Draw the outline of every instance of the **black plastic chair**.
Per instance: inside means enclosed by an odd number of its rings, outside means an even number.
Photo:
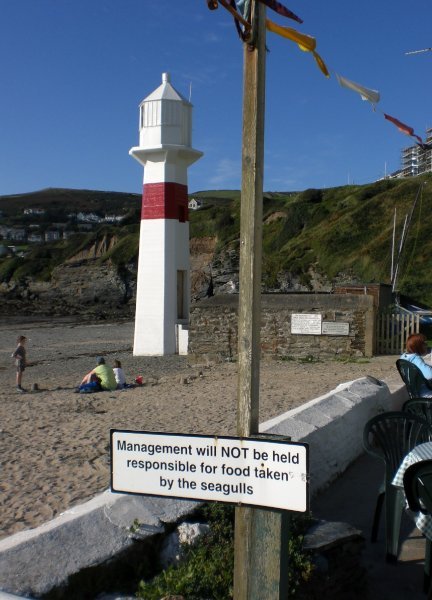
[[[405,502],[405,497],[402,489],[398,488],[391,483],[403,459],[414,447],[431,439],[432,427],[425,419],[407,412],[398,411],[383,413],[373,418],[366,423],[363,433],[363,444],[366,451],[384,461],[385,465],[384,481],[379,490],[374,515],[370,541],[376,542],[382,506],[385,499],[385,532],[386,561],[391,562],[397,562],[401,518]]]
[[[413,398],[408,400],[404,403],[402,407],[402,411],[411,413],[419,416],[427,420],[430,425],[432,425],[432,398]]]
[[[418,367],[408,360],[402,359],[398,359],[396,362],[397,369],[402,379],[406,386],[410,399],[420,398],[424,395],[423,391],[425,387],[430,389],[430,394],[432,398],[432,382],[426,379]]]
[[[432,517],[432,460],[426,460],[415,463],[406,469],[403,480],[406,499],[410,510],[414,512],[421,512]],[[423,589],[426,594],[429,590],[429,598],[432,592],[431,585],[431,579],[432,541],[426,536],[426,544],[424,568],[424,578]]]

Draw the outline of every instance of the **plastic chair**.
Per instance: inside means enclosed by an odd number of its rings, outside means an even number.
[[[374,515],[370,541],[376,542],[382,506],[385,499],[385,536],[386,560],[393,563],[397,561],[401,518],[405,501],[404,491],[391,484],[394,477],[403,459],[416,445],[429,441],[432,434],[432,428],[425,419],[407,412],[400,411],[383,413],[373,418],[366,423],[363,433],[363,444],[366,451],[384,461],[385,465],[384,481],[379,490]]]
[[[409,508],[414,512],[421,512],[424,514],[431,515],[432,520],[432,460],[425,460],[416,463],[407,468],[404,475],[404,490]],[[426,536],[426,546],[424,568],[424,576],[423,591],[426,593],[431,590],[431,581],[432,541]]]
[[[404,359],[397,359],[396,364],[397,368],[402,379],[406,386],[410,398],[413,399],[422,397],[422,392],[425,386],[431,390],[431,398],[432,396],[432,382],[426,379],[418,367],[409,361]]]
[[[427,420],[427,422],[432,426],[432,398],[415,398],[407,400],[402,407],[402,411],[411,413],[419,416]]]

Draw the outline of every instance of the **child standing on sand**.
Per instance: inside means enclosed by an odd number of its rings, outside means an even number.
[[[24,336],[18,336],[17,341],[17,347],[13,353],[11,357],[15,359],[16,371],[16,385],[17,391],[21,393],[25,392],[21,385],[22,381],[22,375],[26,367],[26,353],[25,344],[28,339]]]

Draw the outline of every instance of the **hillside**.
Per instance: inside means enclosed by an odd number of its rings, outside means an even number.
[[[335,283],[389,282],[394,213],[396,208],[396,243],[400,239],[404,222],[422,183],[426,181],[418,200],[408,233],[398,283],[400,292],[432,307],[432,286],[429,258],[432,248],[429,236],[431,220],[429,213],[432,197],[432,177],[382,181],[362,186],[353,185],[319,190],[311,189],[300,192],[265,192],[263,206],[263,289],[272,292],[305,291],[331,291]],[[139,195],[100,191],[47,189],[32,193],[0,197],[0,233],[24,231],[26,237],[20,240],[0,239],[0,294],[9,311],[45,312],[49,310],[56,314],[87,311],[90,315],[133,314],[141,200]],[[191,196],[202,202],[201,209],[190,212],[192,295],[194,300],[209,294],[237,291],[240,208],[240,192],[235,190],[197,192]],[[15,246],[13,255],[4,249],[11,245]],[[28,243],[29,239],[36,240],[42,236],[40,243]]]
[[[95,212],[108,212],[117,210],[126,213],[140,208],[141,195],[104,191],[48,188],[29,193],[0,196],[0,210],[3,215],[1,219],[2,224],[8,218],[17,218],[22,220],[23,210],[30,208],[39,208],[46,209],[48,213],[61,219],[66,218],[69,213],[82,211]]]
[[[394,213],[396,209],[396,246],[401,236],[404,222],[422,183],[427,182],[422,188],[411,222],[401,264],[398,285],[400,292],[432,306],[432,275],[429,260],[432,244],[429,239],[432,223],[430,212],[432,197],[432,179],[430,175],[410,179],[386,180],[363,186],[352,185],[321,190],[310,189],[299,193],[264,193],[263,210],[263,285],[267,291],[330,291],[335,283],[381,282],[389,283],[390,279]],[[239,211],[240,193],[231,193],[233,198],[230,205],[219,207],[214,192],[194,193],[195,198],[203,197],[205,210],[191,214],[191,237],[215,236],[217,240],[216,256],[220,259],[238,251]]]

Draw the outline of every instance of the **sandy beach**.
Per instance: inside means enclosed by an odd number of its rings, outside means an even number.
[[[1,460],[0,495],[0,537],[37,526],[108,488],[110,483],[109,450],[109,434],[111,428],[181,433],[236,435],[236,403],[237,367],[235,363],[207,364],[204,358],[201,364],[191,365],[188,357],[132,357],[133,322],[118,323],[82,324],[66,318],[53,322],[41,319],[37,322],[14,319],[0,323],[2,339],[0,351],[0,454]],[[328,361],[312,363],[266,359],[261,362],[260,385],[260,422],[269,419],[335,388],[338,384],[368,375],[381,379],[398,378],[393,355],[354,362]],[[110,365],[116,358],[121,360],[128,380],[132,382],[138,374],[144,377],[144,385],[127,390],[92,394],[78,394],[73,392],[84,374],[95,366],[95,357],[102,355]],[[11,355],[18,333],[28,337],[27,352],[29,365],[23,376],[23,386],[28,392],[20,395],[15,388],[15,367]],[[36,383],[39,390],[30,391]]]

